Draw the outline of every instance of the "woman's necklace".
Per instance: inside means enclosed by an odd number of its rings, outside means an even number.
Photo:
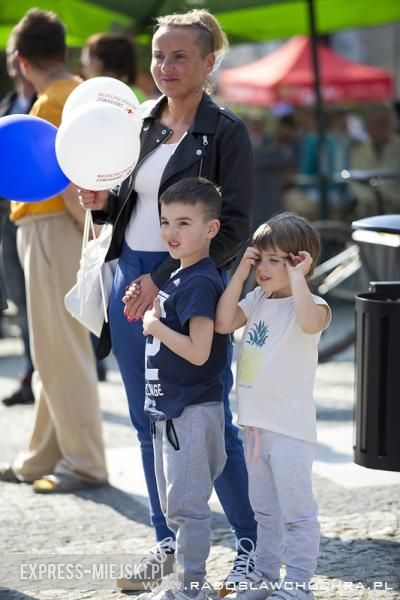
[[[185,126],[177,126],[179,127],[171,128],[172,133],[171,134],[168,138],[165,143],[168,144],[178,143],[187,133],[187,127]]]

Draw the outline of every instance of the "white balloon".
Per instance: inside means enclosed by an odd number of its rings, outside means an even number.
[[[120,183],[130,175],[138,159],[140,148],[140,134],[139,129],[132,115],[109,104],[92,103],[75,110],[66,121],[61,123],[56,136],[56,154],[60,167],[68,178],[79,187],[95,191],[109,189]]]
[[[140,104],[136,96],[129,86],[117,79],[110,77],[94,77],[82,83],[75,88],[68,97],[64,105],[62,116],[63,121],[71,116],[75,110],[81,108],[87,104],[97,103],[103,106],[113,106],[127,112],[131,115],[135,115],[139,119],[138,109]]]

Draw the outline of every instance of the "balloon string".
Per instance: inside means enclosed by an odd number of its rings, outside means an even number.
[[[90,211],[86,211],[84,224],[84,228],[82,240],[81,259],[81,265],[82,273],[85,272],[87,259],[86,258],[86,248],[88,244],[89,239],[90,219],[91,216]],[[83,310],[84,296],[82,292],[80,299],[80,314],[82,314]]]
[[[86,269],[85,261],[86,263],[86,248],[89,242],[90,228],[92,231],[92,237],[96,252],[97,263],[101,294],[105,322],[108,322],[107,305],[105,294],[104,284],[102,270],[103,263],[100,257],[99,249],[91,211],[87,209],[85,216],[84,229],[83,233],[81,258],[82,262],[82,271]],[[80,313],[82,313],[84,298],[82,293],[80,301]]]
[[[107,305],[105,294],[104,284],[102,270],[102,266],[104,261],[101,261],[98,244],[91,211],[88,209],[87,214],[89,213],[89,220],[92,232],[92,237],[95,245],[99,274],[100,285],[104,315],[104,319],[106,323],[108,322]]]

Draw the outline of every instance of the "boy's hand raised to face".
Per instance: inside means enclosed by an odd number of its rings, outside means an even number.
[[[160,302],[158,297],[156,297],[153,303],[152,308],[148,310],[144,313],[143,320],[143,331],[144,335],[153,335],[151,330],[154,323],[159,321],[161,313],[160,306]]]
[[[301,251],[296,255],[290,252],[289,259],[284,260],[288,271],[289,277],[294,276],[297,274],[301,274],[305,277],[309,273],[313,260],[311,256],[307,251]]]

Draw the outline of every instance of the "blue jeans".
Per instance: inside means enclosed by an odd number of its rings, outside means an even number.
[[[142,274],[153,271],[168,255],[163,252],[149,252],[133,251],[125,244],[118,264],[111,296],[109,310],[112,345],[113,351],[119,366],[127,395],[131,420],[137,432],[142,454],[142,460],[149,497],[150,518],[156,533],[156,539],[159,541],[174,534],[168,529],[159,501],[155,475],[153,450],[149,419],[144,412],[144,394],[145,386],[144,377],[145,365],[144,354],[145,338],[143,334],[141,321],[129,323],[123,315],[123,306],[122,299],[126,286]],[[246,537],[256,542],[256,524],[248,496],[248,479],[242,442],[238,434],[238,428],[232,424],[232,415],[229,405],[229,392],[232,386],[233,378],[230,366],[232,358],[232,346],[231,344],[226,368],[223,375],[224,379],[225,437],[227,460],[224,470],[215,483],[215,489],[237,539]]]

